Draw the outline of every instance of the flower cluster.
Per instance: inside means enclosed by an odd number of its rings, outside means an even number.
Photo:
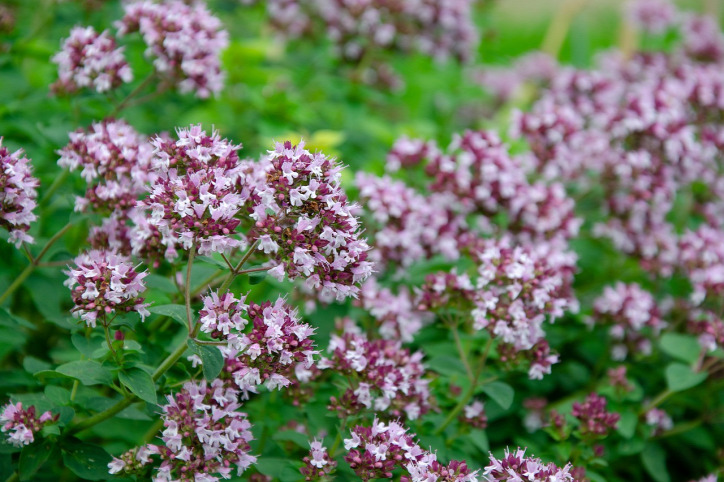
[[[322,479],[327,476],[335,469],[337,462],[331,459],[326,449],[319,440],[314,439],[310,444],[310,451],[308,456],[303,459],[304,465],[300,471],[307,481]]]
[[[228,33],[222,27],[221,21],[210,13],[202,1],[197,1],[190,5],[181,0],[162,0],[157,3],[150,0],[141,0],[125,4],[123,17],[118,23],[119,34],[124,35],[138,31],[147,45],[146,55],[154,58],[153,64],[157,72],[166,80],[177,85],[182,93],[194,92],[200,98],[205,98],[220,91],[223,87],[224,76],[220,66],[220,52],[228,46]]]
[[[129,125],[123,120],[105,120],[93,124],[86,130],[80,129],[69,134],[70,143],[58,152],[59,156],[58,165],[72,171],[81,169],[81,175],[89,185],[84,197],[76,197],[76,211],[84,211],[91,207],[96,212],[110,213],[116,211],[120,216],[125,216],[128,210],[136,206],[139,196],[147,191],[149,183],[156,177],[150,172],[152,152],[152,146]]]
[[[675,24],[678,14],[674,5],[668,0],[637,0],[629,4],[627,13],[631,21],[638,27],[646,32],[654,34],[659,34],[664,32]]]
[[[351,321],[347,320],[343,336],[332,335],[329,347],[330,358],[319,361],[319,368],[329,368],[346,376],[350,376],[355,381],[339,399],[333,397],[331,407],[339,412],[340,416],[357,413],[366,409],[384,413],[388,418],[405,418],[413,420],[418,418],[430,409],[430,392],[428,387],[429,381],[424,378],[425,369],[421,361],[423,356],[422,352],[410,353],[408,349],[404,349],[399,341],[389,340],[369,340]]]
[[[414,296],[405,286],[401,286],[396,295],[390,289],[379,286],[375,278],[369,278],[361,287],[359,305],[368,311],[378,325],[377,329],[382,338],[401,341],[407,343],[412,341],[414,337],[430,320],[430,314],[416,309]]]
[[[148,304],[139,296],[146,288],[143,280],[148,272],[137,272],[128,257],[112,252],[100,250],[92,250],[79,255],[74,261],[75,266],[65,272],[68,277],[64,284],[70,289],[74,305],[72,312],[74,316],[79,317],[91,327],[95,327],[98,320],[106,327],[112,320],[109,316],[135,311],[140,315],[142,320],[150,314],[147,309]]]
[[[7,229],[10,233],[9,241],[19,248],[24,243],[33,243],[34,239],[27,233],[31,224],[38,218],[33,212],[36,206],[37,190],[39,183],[38,179],[32,176],[30,160],[23,156],[23,150],[18,150],[12,153],[2,144],[2,137],[0,137],[0,227]]]
[[[392,421],[387,424],[375,418],[370,427],[358,425],[353,428],[348,439],[344,439],[344,447],[349,453],[343,458],[363,481],[379,478],[392,479],[394,469],[401,468],[407,473],[400,479],[406,482],[422,482],[432,480],[438,480],[446,482],[472,482],[477,480],[477,471],[471,472],[464,462],[452,461],[446,466],[438,462],[435,454],[422,449],[415,440],[400,423]]]
[[[310,337],[315,330],[307,324],[299,321],[297,312],[285,303],[284,298],[278,298],[275,303],[268,302],[244,304],[245,296],[239,301],[230,292],[220,296],[215,292],[203,298],[204,307],[200,312],[201,330],[210,334],[213,338],[227,342],[228,346],[221,350],[227,358],[223,376],[228,376],[238,388],[244,392],[255,392],[258,385],[264,384],[269,390],[278,389],[307,380],[314,362],[314,357],[318,352],[313,349],[313,342]],[[242,331],[249,324],[251,329],[247,332]]]
[[[645,415],[646,424],[652,428],[652,435],[656,436],[664,432],[673,428],[673,422],[670,416],[663,410],[656,408],[651,408]]]
[[[525,86],[530,84],[542,86],[548,85],[558,72],[558,64],[554,58],[543,52],[532,52],[517,58],[511,67],[487,67],[473,72],[473,77],[484,89],[492,94],[496,102],[501,104],[515,98],[523,92]]]
[[[322,31],[333,44],[336,57],[343,62],[354,65],[365,65],[367,69],[363,74],[363,80],[369,83],[393,87],[399,85],[400,81],[383,58],[390,52],[418,52],[440,61],[455,58],[463,61],[470,59],[477,40],[477,32],[471,20],[472,1],[468,0],[406,0],[402,1],[374,0],[359,2],[312,0],[271,0],[266,3],[271,25],[282,36],[293,39],[305,36],[315,37]],[[256,2],[241,0],[247,4]]]
[[[236,150],[241,147],[219,137],[219,132],[213,130],[210,136],[198,124],[187,128],[177,129],[178,140],[157,137],[151,142],[155,148],[151,166],[157,175],[150,194],[143,202],[151,210],[151,218],[162,238],[162,244],[169,246],[180,244],[187,250],[195,245],[198,253],[204,255],[216,252],[226,253],[243,245],[242,241],[233,237],[240,222],[235,216],[242,207],[245,200],[236,183],[242,174]],[[174,256],[177,252],[166,250],[166,256]],[[156,234],[152,231],[145,231],[151,238]]]
[[[181,391],[172,396],[167,396],[168,404],[163,406],[163,431],[161,437],[163,444],[150,444],[130,451],[109,463],[109,473],[129,475],[143,471],[145,466],[150,466],[155,463],[151,456],[160,457],[160,465],[156,467],[153,477],[154,481],[201,480],[211,482],[230,478],[235,467],[237,477],[257,460],[250,453],[249,441],[253,440],[251,425],[243,412],[239,412],[238,391],[226,385],[217,378],[209,386],[205,381],[200,383],[187,382]]]
[[[455,199],[445,194],[434,194],[426,198],[401,182],[392,180],[388,176],[377,177],[359,172],[356,177],[356,184],[359,190],[360,201],[366,208],[370,214],[371,221],[365,225],[375,229],[375,248],[372,252],[375,261],[382,266],[397,264],[402,268],[408,267],[418,260],[428,258],[436,254],[441,254],[451,260],[459,258],[459,240],[467,225],[463,216],[455,212],[454,205]]]
[[[307,286],[318,290],[323,294],[333,294],[338,300],[357,295],[360,289],[357,285],[369,277],[372,271],[372,263],[367,260],[368,245],[361,236],[359,223],[353,212],[355,206],[349,203],[340,185],[341,165],[320,153],[313,154],[304,149],[303,143],[295,146],[287,142],[277,144],[258,168],[266,172],[265,180],[254,188],[247,211],[255,223],[249,235],[250,240],[256,241],[259,250],[270,256],[275,265],[268,273],[282,280],[285,274],[291,279],[303,277]]]
[[[133,78],[132,72],[124,57],[123,47],[117,47],[115,40],[107,30],[99,34],[92,27],[76,27],[72,29],[68,38],[64,40],[60,51],[54,55],[52,59],[58,66],[58,74],[59,80],[51,86],[52,90],[58,93],[71,93],[83,88],[91,88],[100,93],[106,92],[119,86],[123,83],[131,82]]]
[[[583,403],[577,402],[573,403],[571,414],[580,422],[579,429],[582,437],[592,437],[594,438],[606,436],[611,430],[615,429],[620,416],[618,413],[611,413],[606,410],[607,402],[605,398],[595,393],[590,393]]]
[[[682,41],[674,53],[649,52],[626,56],[616,53],[600,56],[593,72],[560,67],[529,113],[515,115],[512,131],[513,137],[522,137],[531,145],[533,169],[547,177],[573,181],[582,192],[595,193],[594,186],[603,186],[604,221],[595,225],[594,234],[611,239],[616,248],[639,259],[643,267],[655,274],[668,276],[677,268],[680,226],[673,224],[671,215],[682,196],[690,196],[693,201],[685,210],[704,217],[713,228],[719,229],[722,209],[721,195],[724,184],[720,173],[722,140],[720,123],[723,79],[720,66],[724,58],[724,39],[714,18],[679,14],[671,3],[663,0],[641,0],[631,4],[631,13],[642,28],[658,33],[670,26],[680,26]]]
[[[459,418],[461,422],[477,429],[486,429],[488,420],[484,409],[484,405],[480,400],[476,400],[467,405],[463,408],[463,412]]]
[[[630,352],[646,355],[651,354],[651,336],[656,337],[666,324],[662,319],[656,301],[650,293],[644,290],[637,284],[626,284],[619,282],[614,286],[605,288],[603,294],[594,301],[594,322],[604,324],[611,325],[609,332],[616,343],[612,349],[612,355],[615,360],[624,360]]]
[[[580,482],[572,473],[573,469],[570,463],[561,468],[552,463],[545,464],[540,458],[525,455],[526,449],[518,448],[515,452],[511,452],[506,447],[504,458],[498,459],[490,453],[490,464],[483,469],[483,479],[489,482],[500,481],[520,481],[524,480],[532,482],[558,481],[563,482]]]
[[[516,356],[520,353],[530,364],[529,377],[537,379],[550,372],[550,366],[558,360],[557,355],[552,355],[545,340],[542,325],[547,316],[552,321],[563,315],[565,311],[576,311],[578,306],[571,290],[573,269],[564,256],[557,260],[554,256],[537,253],[533,249],[521,246],[511,246],[507,240],[481,240],[477,248],[478,269],[476,279],[471,279],[467,274],[439,273],[428,276],[422,288],[418,309],[446,310],[454,303],[459,303],[458,309],[471,309],[473,329],[487,331],[502,344],[500,348],[504,362],[523,361]]]
[[[698,305],[707,299],[719,299],[724,292],[724,249],[721,242],[723,231],[704,224],[695,231],[688,231],[679,240],[678,263],[687,275],[693,287],[691,299],[694,304]]]
[[[35,406],[31,406],[27,409],[23,409],[22,402],[14,404],[10,403],[2,407],[2,412],[0,415],[0,430],[4,433],[8,432],[7,436],[7,442],[14,446],[19,447],[30,444],[34,442],[34,434],[41,430],[44,426],[57,420],[58,416],[53,416],[49,410],[37,417]]]
[[[409,156],[426,156],[425,171],[430,180],[429,188],[435,192],[454,196],[456,208],[463,214],[474,213],[490,217],[503,214],[508,217],[507,230],[526,240],[536,240],[556,238],[569,239],[577,234],[581,221],[573,213],[574,202],[567,195],[560,183],[530,182],[528,178],[530,169],[526,158],[511,156],[507,147],[493,131],[467,131],[460,135],[456,134],[447,149],[432,148],[427,144],[418,144],[419,153],[408,152]]]

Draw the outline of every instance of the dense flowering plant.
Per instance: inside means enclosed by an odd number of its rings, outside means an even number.
[[[405,482],[487,482],[716,481],[724,474],[724,301],[724,35],[713,15],[681,11],[669,0],[635,0],[617,12],[621,31],[619,48],[573,60],[579,68],[557,62],[568,22],[586,2],[562,2],[541,50],[514,58],[496,53],[507,33],[496,25],[506,2],[459,0],[214,0],[48,1],[36,12],[32,2],[10,1],[0,6],[0,235],[0,336],[0,480],[267,481],[391,480]],[[481,51],[486,63],[466,67],[447,58],[474,63]],[[506,58],[507,66],[487,64],[488,58]],[[549,7],[536,2],[535,19]]]

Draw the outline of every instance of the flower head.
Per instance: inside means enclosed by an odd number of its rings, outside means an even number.
[[[152,164],[157,176],[152,186],[150,195],[142,202],[150,209],[152,226],[146,234],[150,237],[155,237],[154,228],[160,234],[163,244],[170,248],[178,243],[188,250],[195,244],[199,254],[205,255],[215,252],[227,253],[234,248],[243,246],[243,242],[235,237],[239,220],[235,218],[245,200],[236,182],[241,173],[236,150],[241,147],[221,138],[216,130],[209,135],[198,125],[177,130],[178,140],[155,138],[152,142],[155,149]],[[175,249],[165,254],[175,257]]]
[[[9,403],[2,407],[2,413],[0,413],[0,429],[3,433],[7,432],[7,441],[12,445],[19,447],[33,443],[35,434],[48,424],[58,420],[58,415],[53,416],[50,411],[46,411],[38,417],[34,405],[24,410],[21,401],[15,404]]]
[[[131,82],[133,78],[132,72],[124,57],[123,47],[117,47],[115,40],[107,30],[99,34],[91,27],[78,27],[72,29],[68,38],[63,41],[60,51],[53,56],[52,61],[58,65],[58,72],[59,80],[50,87],[54,92],[66,92],[71,93],[83,88],[91,88],[100,93],[106,92],[119,86],[123,83]]]
[[[367,252],[370,248],[362,237],[359,221],[353,213],[354,205],[350,204],[340,185],[342,165],[320,153],[313,154],[304,149],[303,143],[295,146],[287,142],[278,144],[260,166],[266,174],[265,181],[254,189],[248,210],[255,223],[249,238],[257,241],[257,249],[269,255],[276,265],[269,273],[282,279],[285,274],[291,279],[304,278],[307,286],[333,294],[338,300],[357,295],[360,289],[357,285],[369,277],[372,271],[372,264],[367,259]]]
[[[70,143],[57,153],[61,156],[57,164],[72,171],[79,169],[83,178],[89,185],[84,196],[76,198],[76,211],[83,211],[89,208],[103,213],[116,211],[125,212],[134,207],[139,196],[147,191],[150,183],[156,177],[150,170],[152,147],[148,142],[123,120],[106,120],[92,124],[87,130],[80,129],[69,134]]]
[[[127,257],[113,252],[101,250],[91,250],[78,256],[74,261],[75,266],[66,271],[68,278],[64,284],[70,289],[75,306],[72,310],[74,316],[78,316],[90,326],[95,327],[98,320],[105,325],[110,323],[108,316],[134,311],[139,313],[143,320],[149,313],[147,307],[140,295],[147,289],[143,280],[148,272],[137,272]]]
[[[2,139],[0,136],[0,227],[7,229],[10,233],[9,241],[19,248],[22,243],[34,243],[33,238],[27,234],[31,224],[38,218],[33,212],[36,206],[37,190],[39,183],[38,179],[32,176],[30,160],[23,156],[23,150],[18,150],[12,153],[2,145]]]
[[[210,12],[202,1],[197,1],[190,5],[181,0],[163,0],[156,2],[149,0],[141,0],[125,4],[123,17],[117,24],[120,36],[139,31],[147,47],[146,54],[154,59],[153,64],[156,70],[164,79],[177,85],[181,93],[194,92],[200,98],[205,98],[220,91],[223,87],[224,76],[220,64],[220,52],[228,46],[228,32],[222,28],[222,22]]]

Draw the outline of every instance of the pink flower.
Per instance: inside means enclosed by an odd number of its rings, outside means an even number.
[[[117,23],[119,34],[124,35],[138,31],[147,45],[146,55],[153,58],[153,64],[156,70],[164,79],[177,85],[181,93],[194,92],[200,98],[206,98],[213,94],[220,92],[223,87],[224,76],[220,64],[220,52],[228,46],[228,33],[222,27],[221,21],[210,13],[203,1],[197,1],[190,5],[180,0],[163,0],[156,2],[149,0],[140,0],[124,5],[125,16]]]
[[[7,229],[10,233],[9,241],[19,248],[24,243],[34,243],[33,239],[27,232],[31,225],[37,218],[33,211],[37,205],[36,201],[39,182],[32,174],[30,160],[23,156],[23,150],[18,150],[12,153],[2,145],[2,137],[0,137],[0,227]]]
[[[116,211],[121,214],[136,206],[137,198],[148,190],[150,184],[156,177],[150,170],[151,164],[152,148],[149,142],[124,121],[106,120],[93,124],[86,130],[80,129],[69,134],[70,144],[57,152],[61,156],[57,165],[72,170],[81,170],[81,175],[89,185],[84,197],[77,197],[76,202],[76,211],[85,211],[88,207],[104,213]]]
[[[44,412],[39,418],[36,415],[36,410],[34,406],[30,406],[28,409],[23,409],[21,401],[15,404],[9,403],[2,407],[2,412],[0,415],[0,430],[4,433],[8,432],[7,437],[8,443],[17,447],[21,447],[30,444],[34,442],[34,434],[41,430],[44,426],[57,421],[58,415],[54,416],[48,411]]]
[[[75,27],[71,30],[69,38],[64,40],[60,51],[53,56],[52,61],[58,65],[58,72],[59,80],[50,87],[55,93],[72,93],[82,88],[91,88],[101,94],[133,80],[133,74],[124,57],[123,47],[117,48],[115,40],[107,30],[99,34],[91,26],[87,27]]]
[[[283,270],[290,279],[304,278],[308,288],[319,291],[321,297],[332,296],[339,300],[359,294],[358,285],[369,277],[372,271],[372,263],[367,260],[367,252],[370,248],[362,237],[359,222],[354,213],[355,205],[349,203],[340,183],[342,166],[320,153],[312,154],[302,144],[295,146],[288,142],[276,144],[275,149],[258,165],[253,168],[258,172],[246,176],[244,185],[251,190],[247,210],[255,223],[249,235],[249,240],[259,240],[257,249],[271,256],[272,271],[276,278]]]
[[[545,464],[541,459],[530,456],[525,456],[526,449],[518,448],[515,452],[511,452],[506,447],[504,458],[498,459],[490,453],[490,464],[483,469],[483,479],[488,482],[503,481],[508,481],[512,482],[524,480],[534,482],[558,481],[563,482],[578,482],[582,480],[573,476],[573,468],[570,463],[562,468],[557,467],[554,463]]]
[[[74,261],[75,267],[70,267],[65,273],[69,276],[64,284],[70,289],[75,307],[71,310],[74,316],[79,317],[93,328],[99,320],[104,325],[109,325],[118,314],[134,311],[138,312],[142,320],[150,314],[144,301],[139,295],[147,289],[143,280],[148,272],[137,272],[127,257],[113,252],[98,250],[92,250],[78,256]]]

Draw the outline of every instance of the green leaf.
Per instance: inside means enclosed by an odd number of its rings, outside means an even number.
[[[669,355],[680,360],[691,364],[697,361],[702,350],[700,345],[696,338],[692,336],[673,333],[666,333],[661,337],[660,344],[662,350]]]
[[[503,409],[506,410],[511,406],[514,398],[514,390],[511,386],[501,382],[492,382],[483,386],[482,390]]]
[[[94,353],[101,345],[100,338],[94,340],[93,338],[86,338],[85,334],[76,333],[71,336],[71,341],[74,347],[81,353],[88,358],[92,358]]]
[[[212,257],[204,256],[198,256],[194,259],[216,266],[217,266],[225,270],[228,270],[229,268],[225,261],[222,260],[224,259],[217,259]]]
[[[650,444],[646,446],[641,454],[641,459],[644,467],[650,476],[657,482],[670,482],[670,477],[667,470],[666,463],[666,452],[658,445]]]
[[[689,366],[679,363],[671,363],[666,367],[665,376],[669,390],[676,392],[685,390],[693,387],[703,382],[707,377],[707,372],[695,373]]]
[[[154,274],[149,274],[143,279],[148,287],[148,288],[157,289],[165,293],[173,293],[177,292],[177,288],[171,280],[166,277]]]
[[[60,366],[56,369],[56,372],[79,380],[85,385],[92,385],[96,384],[109,385],[113,382],[113,375],[109,370],[96,361],[88,360],[80,360],[67,363]]]
[[[127,387],[130,391],[141,399],[152,404],[157,404],[157,400],[155,384],[151,376],[144,371],[138,368],[132,368],[119,372],[119,378],[120,382]]]
[[[255,285],[260,283],[266,278],[267,274],[266,272],[261,272],[257,273],[254,273],[250,274],[248,280],[250,285]]]
[[[485,430],[474,429],[470,434],[470,438],[473,443],[479,450],[485,454],[489,452],[490,448],[488,439]]]
[[[210,381],[216,378],[220,374],[224,364],[224,359],[220,351],[216,346],[208,345],[201,345],[189,339],[188,346],[202,359],[202,367],[205,378]]]
[[[20,456],[18,468],[18,473],[20,480],[31,480],[32,477],[49,458],[56,444],[47,439],[40,442],[36,442],[26,446],[22,450]]]
[[[102,447],[76,441],[68,442],[62,447],[63,453],[63,461],[66,467],[80,477],[89,480],[102,480],[109,477],[107,464],[111,462],[112,458]]]
[[[260,457],[254,466],[260,473],[284,482],[289,481],[296,481],[300,479],[300,474],[297,468],[286,459],[282,458]]]
[[[638,421],[638,417],[636,413],[632,412],[623,412],[617,425],[617,429],[623,438],[627,439],[631,439],[635,433]]]
[[[447,355],[439,355],[430,359],[427,365],[430,369],[442,375],[450,376],[453,375],[466,375],[465,369],[459,358]]]
[[[22,327],[27,328],[33,330],[36,328],[34,324],[31,323],[26,320],[14,315],[4,308],[0,308],[0,325],[12,328]]]
[[[187,320],[186,309],[184,305],[172,304],[162,305],[149,307],[148,310],[149,312],[169,317],[177,321],[183,325],[183,326],[187,326]]]
[[[49,385],[45,387],[44,393],[46,397],[51,401],[58,405],[67,405],[70,401],[70,390],[57,386],[53,385]]]
[[[26,356],[23,360],[23,368],[28,372],[34,374],[40,371],[51,369],[52,365],[50,363],[32,356]]]
[[[276,441],[286,441],[291,442],[295,444],[304,449],[309,450],[309,440],[307,436],[301,433],[294,430],[285,430],[280,432],[275,433],[272,438]]]

